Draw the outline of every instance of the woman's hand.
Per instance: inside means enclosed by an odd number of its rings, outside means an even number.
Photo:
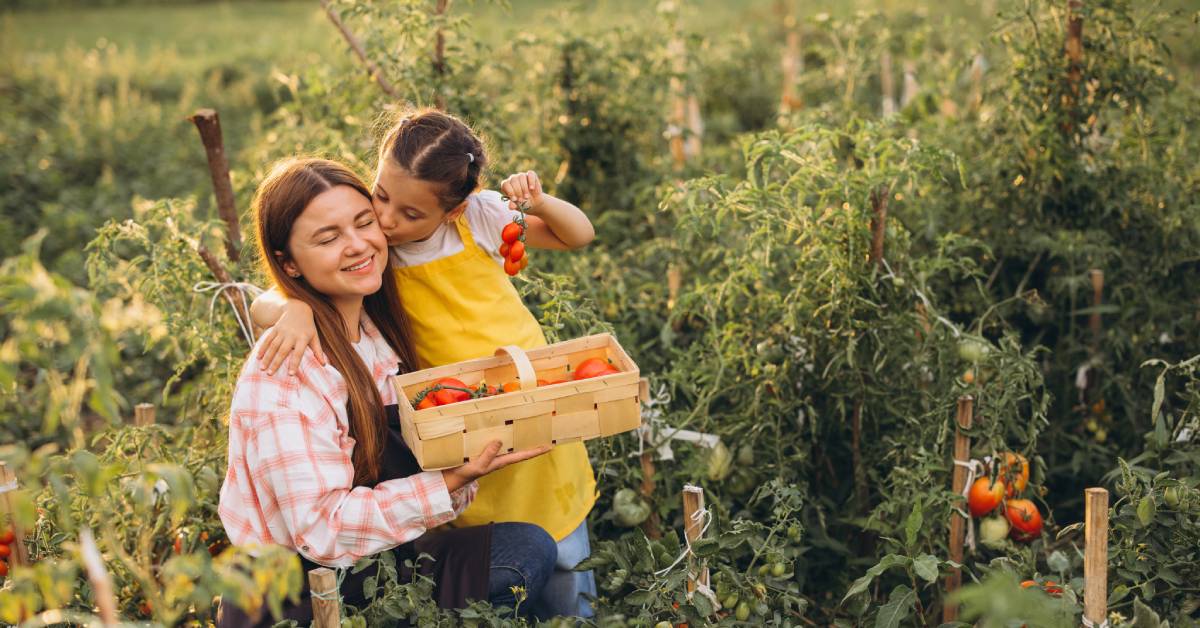
[[[311,308],[303,302],[295,299],[288,300],[277,323],[267,331],[258,354],[262,369],[273,375],[283,363],[287,359],[289,375],[295,375],[306,348],[311,348],[317,360],[324,366],[327,362],[320,345]]]
[[[520,204],[527,203],[527,209],[533,209],[539,206],[542,199],[542,186],[538,175],[533,171],[512,174],[503,181],[500,187],[502,194],[509,199],[508,204],[510,210],[517,210]]]
[[[552,449],[552,445],[544,445],[536,448],[499,455],[501,441],[495,440],[487,444],[481,454],[471,461],[458,467],[442,471],[448,491],[453,492],[479,478],[510,465],[519,462],[544,454]]]

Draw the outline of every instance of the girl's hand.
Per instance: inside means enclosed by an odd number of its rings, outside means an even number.
[[[544,454],[552,449],[552,445],[544,445],[536,448],[499,455],[501,443],[498,439],[488,443],[479,456],[467,463],[455,468],[443,470],[443,476],[449,492],[453,492],[479,478],[513,464]]]
[[[528,203],[527,209],[537,207],[542,199],[542,186],[538,176],[534,171],[512,174],[502,182],[500,187],[502,194],[509,199],[508,204],[510,210],[517,210],[522,203]]]
[[[300,300],[288,300],[277,323],[267,331],[258,354],[262,370],[273,375],[283,363],[287,359],[289,375],[294,375],[299,366],[306,348],[311,348],[318,362],[324,366],[327,362],[320,345],[311,308]]]

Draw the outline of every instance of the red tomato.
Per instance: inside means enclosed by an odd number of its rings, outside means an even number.
[[[1028,461],[1023,455],[1011,452],[1006,452],[1000,468],[1000,477],[1004,479],[1008,485],[1006,495],[1010,498],[1018,495],[1026,488],[1030,474]]]
[[[1006,515],[1012,527],[1011,534],[1014,539],[1021,541],[1031,541],[1041,535],[1043,524],[1042,516],[1034,503],[1026,499],[1011,499],[1006,502]]]
[[[524,270],[528,266],[529,260],[529,255],[525,255],[520,259],[519,266],[519,270]]]
[[[514,222],[508,224],[502,229],[501,238],[503,242],[510,244],[517,242],[522,234],[523,230],[519,224]]]
[[[994,482],[988,477],[984,477],[976,479],[968,493],[968,506],[972,517],[982,517],[996,508],[1000,503],[1005,491],[1005,485],[1003,481],[998,480]]]
[[[175,554],[182,554],[182,547],[183,535],[181,532],[175,539],[173,545],[173,549]]]
[[[511,381],[503,384],[502,389],[504,393],[519,391],[521,387],[519,382],[515,381]]]
[[[11,554],[11,549],[9,545],[0,544],[0,559],[7,559]]]
[[[3,561],[0,561],[0,577],[7,576],[9,568],[7,562]]]
[[[1028,588],[1038,586],[1035,580],[1026,580],[1021,583],[1021,588]]]
[[[464,390],[458,390],[447,388],[433,393],[435,400],[438,405],[446,405],[463,401],[470,399],[472,395]],[[456,388],[467,389],[468,387],[462,382],[455,378],[444,378],[437,381],[437,384]]]
[[[0,544],[10,545],[15,539],[15,535],[13,529],[7,529],[0,533]]]
[[[511,247],[507,255],[507,259],[518,262],[525,256],[525,243],[518,241],[511,244]]]
[[[606,368],[610,367],[609,363],[605,360],[600,358],[589,358],[577,365],[573,374],[573,379],[578,380],[587,379],[601,375]]]
[[[509,258],[506,258],[504,262],[504,271],[510,276],[515,276],[520,270],[520,262],[515,262]]]
[[[544,386],[549,385],[549,381],[544,379],[539,378],[537,381],[537,386],[540,387]]]
[[[500,245],[499,250],[500,257],[507,258],[508,254],[511,249],[512,245],[506,242]]]
[[[438,406],[434,393],[427,393],[417,405],[415,410],[421,410]]]

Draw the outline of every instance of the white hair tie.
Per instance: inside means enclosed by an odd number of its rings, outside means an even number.
[[[475,159],[474,154],[470,152],[466,153],[466,154],[470,163],[474,163]]]

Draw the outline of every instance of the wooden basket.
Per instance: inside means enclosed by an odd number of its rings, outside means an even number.
[[[494,357],[477,359],[400,375],[393,378],[400,399],[399,408],[404,439],[423,469],[434,470],[458,466],[478,455],[489,441],[500,439],[502,452],[521,450],[548,444],[561,444],[612,435],[636,429],[641,425],[640,402],[645,393],[638,367],[611,334],[599,334],[524,351],[514,346],[500,347]],[[496,386],[519,379],[521,390],[417,411],[411,401],[418,393],[446,377],[456,378],[472,389],[483,381]],[[576,381],[570,379],[577,364],[594,357],[610,360],[620,373]],[[569,380],[559,384],[537,387],[537,380]]]

